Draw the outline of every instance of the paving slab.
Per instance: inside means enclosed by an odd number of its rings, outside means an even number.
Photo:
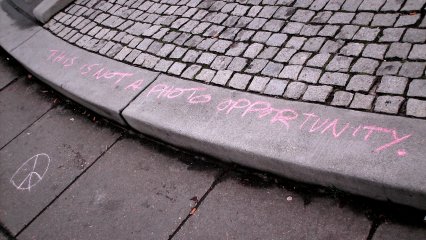
[[[37,32],[43,28],[38,25],[26,16],[22,14],[18,11],[6,0],[0,0],[0,44],[3,48],[9,52],[16,48]]]
[[[24,75],[24,73],[18,65],[4,53],[2,49],[0,49],[0,91],[4,88],[14,80],[20,76]]]
[[[14,236],[37,215],[78,176],[104,152],[120,136],[118,132],[91,122],[79,114],[75,114],[70,110],[61,107],[57,107],[46,114],[29,128],[0,151],[0,221]]]
[[[403,225],[392,223],[385,223],[381,225],[380,225],[376,231],[372,239],[375,240],[391,240],[395,239],[402,240],[426,239],[426,228],[423,226],[411,226]]]
[[[314,198],[310,204],[305,205],[302,197],[285,189],[276,187],[262,188],[243,185],[238,179],[230,179],[216,185],[199,207],[180,230],[173,239],[285,239],[365,239],[368,235],[371,224],[367,218],[361,214],[357,213],[346,207],[340,207],[335,200],[328,198]]]
[[[43,93],[46,89],[33,80],[23,77],[18,80],[7,87],[0,92],[0,149],[4,147],[5,145],[33,123],[49,110],[53,106],[53,101],[51,100]]]
[[[39,79],[45,82],[60,92],[90,109],[104,116],[120,123],[124,123],[120,113],[128,103],[132,100],[147,86],[155,79],[158,74],[153,72],[133,67],[129,65],[103,57],[79,48],[65,42],[61,40],[45,30],[41,30],[18,48],[10,53]]]
[[[426,166],[424,145],[426,140],[426,126],[423,120],[367,113],[312,104],[270,98],[233,90],[225,90],[219,87],[205,85],[162,75],[123,111],[123,116],[132,127],[143,133],[154,136],[175,145],[207,154],[225,161],[229,161],[271,172],[300,181],[336,187],[343,190],[377,199],[387,200],[426,209]]]
[[[209,168],[201,170],[191,170],[190,166],[178,160],[190,161],[190,156],[179,153],[144,139],[138,140],[127,138],[118,142],[57,200],[24,231],[19,235],[19,239],[146,239],[167,239],[191,211],[194,202],[189,199],[194,197],[201,198],[212,184],[218,171],[214,168]]]

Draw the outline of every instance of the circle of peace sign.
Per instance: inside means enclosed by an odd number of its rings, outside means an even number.
[[[40,182],[43,178],[47,171],[49,167],[50,162],[50,158],[46,153],[41,153],[33,156],[23,163],[13,175],[10,180],[14,187],[15,187],[19,190],[29,190]]]

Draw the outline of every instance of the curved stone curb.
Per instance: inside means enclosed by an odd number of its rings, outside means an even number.
[[[123,124],[127,124],[141,132],[173,144],[217,157],[221,159],[264,170],[301,181],[336,187],[357,194],[426,209],[426,148],[426,123],[422,120],[354,111],[307,103],[287,101],[188,81],[140,69],[93,54],[66,43],[44,30],[40,30],[10,53],[39,78],[69,97],[104,116]]]
[[[306,103],[288,101],[220,88],[160,75],[157,80],[123,111],[123,115],[127,122],[135,129],[176,145],[214,156],[220,159],[268,171],[297,180],[329,186],[334,186],[340,189],[378,199],[392,201],[426,209],[426,166],[424,146],[426,137],[426,126],[422,120],[360,112]]]
[[[5,0],[0,0],[0,44],[6,51],[10,52],[18,46],[28,39],[37,32],[43,28],[25,16],[20,13],[11,5]]]
[[[91,53],[71,45],[59,39],[44,29],[37,33],[30,39],[10,53],[36,76],[63,94],[71,98],[92,110],[104,116],[122,124],[125,123],[120,114],[123,109],[145,88],[158,76],[158,73],[140,69]]]

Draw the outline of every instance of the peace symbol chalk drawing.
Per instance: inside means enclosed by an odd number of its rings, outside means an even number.
[[[23,163],[13,175],[10,180],[14,187],[15,187],[19,190],[27,190],[29,191],[42,180],[48,170],[50,162],[50,157],[44,153],[39,154],[35,155]]]

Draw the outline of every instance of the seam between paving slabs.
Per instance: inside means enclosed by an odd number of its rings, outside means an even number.
[[[168,240],[172,240],[174,237],[180,230],[194,213],[197,211],[205,199],[208,195],[216,186],[218,184],[222,181],[225,176],[230,170],[228,169],[222,169],[218,175],[218,176],[200,199],[193,208],[192,208],[190,213],[186,216],[175,230],[169,236]]]
[[[15,237],[19,237],[20,234],[27,229],[28,225],[29,226],[42,214],[66,191],[84,174],[108,152],[115,144],[123,139],[123,134],[121,134],[118,138],[99,155],[93,162],[76,177],[52,200],[32,219],[17,233]]]
[[[0,152],[2,150],[18,137],[27,130],[31,127],[38,121],[43,117],[49,112],[55,108],[57,107],[53,104],[52,105],[46,112],[45,112],[33,122],[26,127],[21,132],[17,133],[17,135],[10,140],[3,146],[0,148]]]

